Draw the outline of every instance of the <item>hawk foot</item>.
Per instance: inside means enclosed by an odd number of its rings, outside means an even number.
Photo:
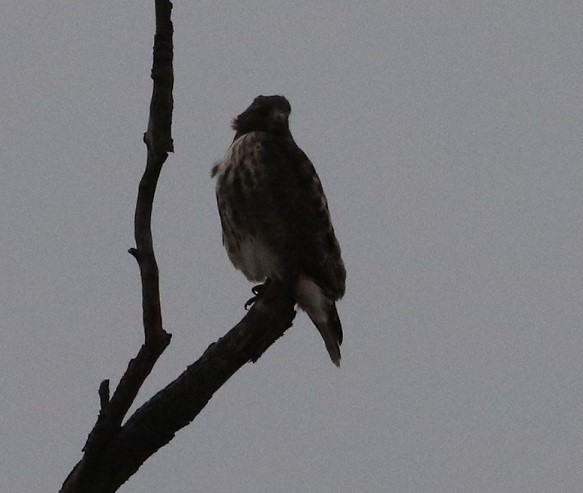
[[[247,310],[258,300],[263,292],[270,282],[270,281],[269,277],[263,284],[255,285],[257,286],[252,287],[252,293],[255,295],[252,297],[245,303],[244,308]]]

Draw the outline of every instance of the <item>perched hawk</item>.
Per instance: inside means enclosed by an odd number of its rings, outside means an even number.
[[[344,294],[346,274],[339,247],[329,215],[327,201],[318,176],[310,160],[295,142],[290,132],[288,120],[291,108],[286,98],[274,95],[257,97],[249,107],[234,120],[232,126],[236,133],[233,142],[225,159],[214,165],[211,176],[217,178],[216,193],[223,234],[223,242],[231,262],[251,281],[279,280],[293,283],[297,303],[309,316],[321,334],[333,362],[339,367],[341,357],[340,350],[343,334],[335,303]]]

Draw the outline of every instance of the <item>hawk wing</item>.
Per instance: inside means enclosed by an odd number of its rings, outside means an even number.
[[[262,157],[265,161],[265,168],[270,176],[270,200],[277,210],[277,215],[286,228],[287,250],[298,265],[289,265],[293,269],[298,269],[310,278],[334,301],[340,298],[344,295],[346,274],[339,247],[330,218],[327,201],[319,178],[310,160],[291,138],[268,137],[262,140]]]

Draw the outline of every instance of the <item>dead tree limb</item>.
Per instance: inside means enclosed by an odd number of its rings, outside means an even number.
[[[295,316],[293,295],[288,285],[272,283],[244,318],[222,338],[207,349],[200,359],[188,367],[186,371],[139,409],[122,425],[123,421],[139,390],[158,359],[170,342],[170,336],[162,327],[159,287],[159,274],[153,248],[151,221],[153,202],[159,175],[169,152],[173,151],[171,132],[173,104],[173,26],[171,20],[172,3],[167,0],[155,0],[156,24],[152,69],[153,89],[148,127],[143,139],[148,149],[146,169],[139,185],[135,216],[135,233],[136,247],[128,251],[136,258],[140,270],[145,341],[135,358],[131,360],[114,393],[110,399],[109,380],[103,381],[99,388],[101,408],[97,421],[83,449],[84,455],[65,480],[61,492],[106,493],[115,491],[153,454],[172,439],[177,431],[192,421],[204,407],[214,393],[242,366],[249,361],[254,361],[290,327]]]
[[[288,286],[275,283],[256,303],[242,320],[222,338],[209,346],[200,359],[188,367],[186,371],[137,410],[120,429],[94,466],[90,480],[80,489],[71,489],[62,491],[106,493],[116,491],[155,452],[172,440],[176,432],[190,423],[206,405],[212,396],[236,371],[249,361],[255,361],[291,326],[294,316],[294,300]]]

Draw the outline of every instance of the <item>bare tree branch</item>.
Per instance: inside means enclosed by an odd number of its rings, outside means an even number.
[[[167,0],[155,0],[156,32],[154,41],[152,74],[153,88],[148,126],[144,139],[148,149],[146,168],[139,186],[134,222],[136,248],[130,249],[130,253],[135,257],[139,265],[142,288],[143,321],[145,336],[145,343],[130,363],[111,399],[109,399],[109,381],[102,382],[99,389],[101,408],[97,421],[83,449],[85,455],[66,480],[61,491],[87,491],[97,462],[101,461],[103,453],[119,430],[122,422],[144,381],[150,373],[156,361],[170,342],[170,335],[163,330],[160,303],[158,268],[154,254],[151,230],[151,219],[154,195],[162,167],[172,147],[171,128],[173,104],[173,28],[171,20],[171,3]]]
[[[83,449],[84,455],[65,480],[60,492],[114,492],[139,468],[144,461],[172,439],[176,432],[194,419],[218,389],[242,366],[249,361],[256,361],[291,325],[295,315],[294,308],[295,301],[288,283],[271,283],[245,317],[229,332],[206,350],[203,356],[174,381],[134,413],[122,427],[122,423],[139,390],[161,354],[169,344],[171,335],[163,331],[159,290],[159,274],[153,248],[151,221],[153,202],[159,175],[169,152],[173,151],[171,132],[173,104],[173,28],[171,20],[172,4],[167,0],[155,0],[156,24],[152,70],[153,90],[148,128],[143,138],[148,150],[146,169],[139,185],[135,216],[135,233],[136,247],[128,250],[136,259],[140,269],[145,342],[135,358],[131,360],[114,393],[110,399],[109,380],[104,380],[99,387],[100,413]]]
[[[84,482],[81,489],[65,490],[101,493],[115,492],[156,451],[171,441],[177,431],[190,423],[206,405],[216,391],[242,366],[249,361],[255,361],[291,326],[294,316],[294,300],[287,284],[272,284],[241,321],[223,337],[209,347],[198,361],[189,366],[186,371],[135,412],[122,427],[95,463],[88,482]]]

